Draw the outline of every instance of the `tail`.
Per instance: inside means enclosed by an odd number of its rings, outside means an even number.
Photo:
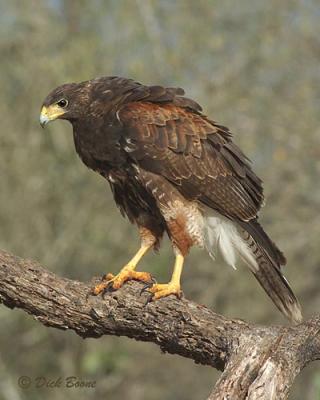
[[[273,302],[282,313],[293,322],[298,323],[302,322],[302,316],[301,307],[298,301],[284,276],[281,271],[280,266],[285,263],[285,259],[283,255],[273,242],[269,238],[257,221],[247,222],[247,229],[240,232],[241,236],[254,256],[255,260],[255,264],[248,264],[250,269]],[[266,248],[261,242],[261,237],[268,239]]]
[[[215,243],[219,248],[226,262],[234,267],[237,257],[240,256],[248,266],[265,291],[280,311],[290,320],[295,323],[300,323],[302,319],[301,307],[298,301],[281,271],[281,265],[285,264],[286,260],[282,253],[270,239],[256,220],[248,222],[240,222],[237,224],[224,217],[215,215],[206,217],[208,234],[207,249]]]

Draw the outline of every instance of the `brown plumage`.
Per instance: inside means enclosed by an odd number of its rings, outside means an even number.
[[[253,172],[247,158],[233,142],[229,130],[206,117],[197,103],[185,97],[182,89],[143,85],[128,79],[116,77],[103,77],[80,83],[65,84],[52,91],[44,101],[40,119],[43,125],[56,118],[69,120],[72,125],[76,150],[85,164],[105,177],[108,181],[120,211],[139,227],[142,245],[135,257],[115,276],[109,274],[108,280],[94,289],[96,294],[110,284],[116,289],[129,279],[151,280],[149,274],[135,271],[136,265],[145,252],[152,246],[158,247],[163,233],[168,232],[177,258],[172,279],[167,285],[154,285],[149,288],[156,298],[180,293],[180,277],[183,261],[191,246],[196,245],[206,248],[213,255],[217,246],[227,263],[234,266],[238,255],[243,259],[276,305],[287,317],[296,322],[302,320],[300,306],[280,270],[287,260],[259,224],[256,216],[263,202],[263,191],[261,181]]]

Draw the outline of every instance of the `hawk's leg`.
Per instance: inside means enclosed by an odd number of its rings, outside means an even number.
[[[141,226],[139,230],[141,238],[141,247],[131,260],[123,267],[117,275],[115,275],[108,273],[100,283],[93,288],[93,294],[97,295],[106,290],[107,288],[118,289],[128,280],[137,280],[148,283],[152,281],[152,277],[150,273],[146,272],[139,272],[135,270],[139,262],[149,249],[153,247],[157,243],[157,239],[150,230]]]
[[[148,290],[154,294],[151,300],[154,300],[174,294],[179,298],[181,298],[182,293],[180,284],[180,280],[184,261],[184,258],[179,252],[176,256],[173,273],[170,282],[166,284],[155,284],[151,286]]]
[[[166,225],[166,230],[172,243],[176,257],[173,274],[169,283],[165,284],[156,284],[149,286],[148,290],[153,294],[152,301],[172,294],[181,297],[181,290],[180,281],[184,260],[192,246],[196,245],[203,247],[204,242],[203,235],[203,217],[197,202],[189,201],[174,186],[161,176],[140,169],[140,178],[149,192],[153,195]]]

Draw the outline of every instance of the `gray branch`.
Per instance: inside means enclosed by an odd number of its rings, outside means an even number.
[[[287,399],[290,388],[295,378],[307,363],[320,359],[320,315],[300,325],[291,327],[273,326],[269,327],[252,325],[240,320],[226,318],[213,312],[205,307],[185,299],[179,300],[171,296],[152,303],[147,303],[149,295],[145,293],[139,295],[143,284],[131,281],[118,291],[106,294],[105,298],[92,296],[85,298],[95,282],[85,283],[59,277],[45,269],[35,262],[22,259],[0,250],[0,302],[11,308],[19,308],[30,314],[38,321],[47,326],[65,330],[70,328],[83,338],[91,337],[96,338],[106,335],[126,336],[141,341],[152,342],[160,346],[162,351],[190,358],[199,363],[212,366],[223,372],[209,398],[211,400],[230,399],[234,400],[243,399]]]

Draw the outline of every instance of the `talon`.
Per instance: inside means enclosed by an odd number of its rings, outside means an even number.
[[[148,282],[144,285],[140,291],[140,296],[145,292],[149,292],[149,290],[152,286],[156,284],[156,279],[153,277],[152,276],[150,282]]]
[[[151,293],[149,293],[149,295],[146,300],[146,301],[143,306],[145,307],[150,303],[153,301],[153,294]]]
[[[107,293],[109,293],[115,290],[113,287],[112,282],[113,281],[109,281],[107,285],[102,291],[101,294],[102,292],[102,299],[104,300]]]
[[[184,294],[182,290],[180,290],[180,293],[176,295],[179,300],[181,300],[184,296]]]
[[[153,293],[153,295],[151,301],[159,299],[163,297],[166,297],[172,294],[176,296],[177,298],[181,299],[182,295],[182,292],[179,284],[172,283],[169,282],[168,284],[155,284],[147,290],[152,293]]]
[[[113,274],[109,273],[102,276],[101,279],[100,283],[99,283],[91,289],[87,296],[92,295],[96,296],[100,294],[101,293],[104,295],[108,290],[110,287],[110,286],[115,279],[115,277]]]
[[[151,288],[153,284],[150,282],[151,283],[146,283],[142,288],[140,291],[140,296],[145,292],[149,291],[147,290]]]
[[[90,294],[95,295],[99,295],[101,292],[103,297],[111,289],[115,290],[121,288],[126,281],[131,280],[136,280],[144,282],[149,282],[153,280],[152,275],[146,272],[136,272],[135,269],[137,265],[140,260],[148,250],[152,247],[155,242],[153,241],[150,243],[146,244],[142,241],[141,247],[132,259],[122,268],[120,272],[116,275],[109,273],[103,276],[101,282],[94,287],[87,296],[87,298]],[[156,240],[153,236],[151,237]]]
[[[90,294],[95,295],[99,295],[101,292],[104,299],[105,294],[112,290],[116,290],[122,287],[125,282],[129,280],[136,280],[141,281],[146,283],[155,282],[150,273],[146,272],[138,272],[134,270],[134,266],[127,265],[116,275],[109,273],[102,277],[102,281],[98,284],[91,290]]]

